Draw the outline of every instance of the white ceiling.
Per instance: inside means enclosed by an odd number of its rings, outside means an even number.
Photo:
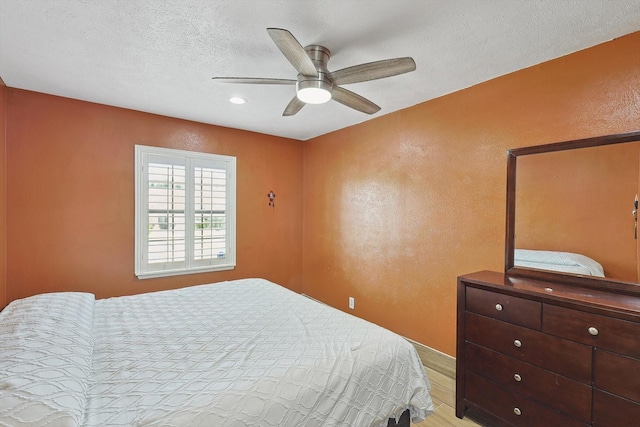
[[[0,0],[0,76],[7,86],[262,133],[305,140],[432,99],[460,89],[640,30],[640,0],[203,0]],[[215,76],[269,77],[295,79],[296,73],[266,33],[268,26],[289,29],[302,45],[323,44],[333,52],[327,68],[332,71],[366,62],[411,55],[418,66],[415,72],[389,78],[344,86],[382,106],[381,111],[371,116],[352,110],[336,102],[320,105],[307,105],[294,117],[282,117],[282,112],[295,93],[294,86],[224,84],[210,79]],[[236,94],[248,100],[242,107],[230,104],[227,99]]]

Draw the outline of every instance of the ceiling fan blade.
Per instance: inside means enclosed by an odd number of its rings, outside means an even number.
[[[267,31],[274,42],[287,59],[299,73],[307,76],[316,77],[318,74],[315,66],[307,54],[302,46],[288,30],[276,28],[267,28]]]
[[[298,96],[294,96],[285,109],[282,115],[285,116],[290,116],[294,115],[299,111],[300,111],[305,104],[305,103],[301,101],[296,97]]]
[[[377,112],[381,109],[378,105],[357,94],[343,88],[336,86],[334,86],[332,90],[332,99],[344,105],[367,114],[373,114]]]
[[[336,85],[355,83],[378,79],[397,75],[413,71],[417,68],[415,62],[411,57],[403,57],[372,62],[358,65],[335,71],[329,75],[335,86]]]
[[[295,85],[297,80],[287,79],[263,78],[237,77],[213,77],[212,79],[220,82],[227,83],[259,84],[285,85]]]

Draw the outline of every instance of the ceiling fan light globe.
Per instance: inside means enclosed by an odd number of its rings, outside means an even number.
[[[322,104],[328,102],[331,98],[331,93],[325,89],[315,88],[306,88],[301,90],[297,92],[297,96],[302,102],[310,104]]]
[[[300,101],[310,104],[322,104],[328,102],[331,98],[331,85],[324,81],[320,80],[306,80],[298,82],[297,87],[297,96]]]

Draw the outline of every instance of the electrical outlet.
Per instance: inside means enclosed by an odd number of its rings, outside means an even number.
[[[353,297],[349,297],[349,308],[351,309],[355,309],[355,298]]]

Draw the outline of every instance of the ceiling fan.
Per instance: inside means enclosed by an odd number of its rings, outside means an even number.
[[[246,77],[213,77],[214,80],[227,83],[296,85],[296,94],[286,107],[282,116],[291,116],[297,113],[306,103],[319,104],[326,102],[332,99],[344,105],[367,114],[373,114],[379,111],[380,107],[366,98],[339,86],[389,77],[413,71],[417,68],[415,62],[411,57],[397,58],[377,61],[358,65],[331,72],[327,68],[327,63],[330,58],[330,52],[326,47],[318,45],[311,45],[303,47],[288,30],[276,28],[268,28],[267,32],[280,50],[298,72],[297,79],[256,78]]]

